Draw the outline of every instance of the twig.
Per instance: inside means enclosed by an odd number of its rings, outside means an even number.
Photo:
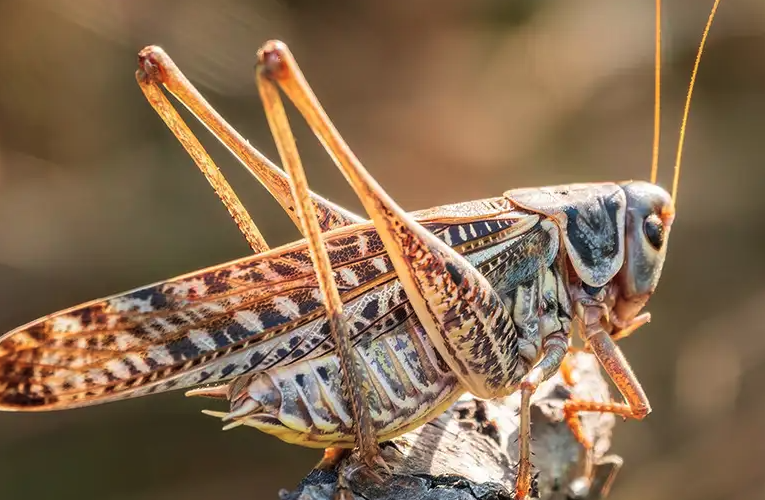
[[[393,474],[381,485],[361,478],[352,480],[351,487],[356,498],[367,500],[442,500],[511,499],[515,480],[514,465],[517,458],[517,410],[520,399],[517,394],[500,401],[479,401],[467,396],[434,421],[396,439],[384,449],[384,456],[393,469]],[[592,500],[605,498],[622,460],[617,456],[607,456],[615,420],[613,415],[592,413],[581,415],[585,431],[594,443],[592,485],[588,491],[583,490],[586,458],[583,449],[562,419],[562,403],[569,397],[599,401],[610,400],[608,384],[602,377],[596,360],[591,354],[579,353],[574,356],[576,384],[569,388],[558,375],[540,387],[533,400],[532,414],[533,462],[538,473],[535,488],[541,499],[559,500],[576,497]],[[295,491],[281,491],[281,500],[331,500],[337,478],[337,471],[313,470],[299,485]]]

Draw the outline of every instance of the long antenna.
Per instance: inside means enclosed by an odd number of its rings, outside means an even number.
[[[692,73],[688,91],[681,125],[674,171],[674,176],[672,190],[672,200],[676,203],[679,180],[682,153],[687,125],[687,121],[689,114],[691,99],[698,70],[701,58],[709,31],[719,4],[720,0],[715,0],[702,36],[702,38],[697,53]]]
[[[661,109],[660,102],[661,74],[661,0],[656,0],[656,7],[655,48],[655,96],[654,119],[654,127],[653,150],[650,178],[650,182],[655,184],[657,180],[659,156],[660,136]]]

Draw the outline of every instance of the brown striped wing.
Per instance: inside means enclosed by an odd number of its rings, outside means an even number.
[[[226,379],[253,371],[259,371],[322,355],[333,348],[316,279],[304,240],[274,250],[54,313],[19,328],[0,338],[0,410],[33,411],[78,407]],[[377,337],[404,323],[413,313],[381,242],[370,222],[332,230],[325,238],[354,339],[358,341]],[[475,263],[484,274],[505,272],[513,265],[508,256],[517,260],[534,249],[528,242],[541,234],[538,216],[514,211],[499,199],[441,207],[416,214],[425,227],[462,253],[476,256]]]

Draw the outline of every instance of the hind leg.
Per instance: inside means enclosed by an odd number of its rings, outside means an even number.
[[[290,176],[278,168],[248,142],[216,112],[187,79],[167,54],[160,47],[147,47],[139,54],[139,69],[136,74],[138,82],[148,101],[194,160],[229,211],[243,235],[255,253],[262,253],[270,248],[245,208],[214,162],[160,89],[160,84],[187,108],[242,162],[276,199],[300,228],[300,223],[293,195]],[[335,228],[363,221],[361,218],[307,190],[307,195],[313,203],[321,231],[328,231]],[[226,397],[228,383],[191,390],[186,395],[193,396]],[[328,449],[325,458],[335,455]]]
[[[340,363],[343,377],[343,384],[355,424],[356,440],[360,458],[370,471],[376,465],[387,467],[381,456],[375,429],[365,395],[374,390],[362,361],[353,348],[343,312],[343,307],[327,250],[324,246],[315,206],[311,199],[306,177],[289,123],[276,86],[264,74],[265,67],[260,63],[256,70],[256,79],[271,130],[283,164],[288,175],[292,198],[295,202],[297,215],[302,232],[307,241],[323,297],[328,320]]]
[[[136,73],[137,80],[148,101],[196,162],[222,200],[253,247],[252,229],[243,223],[245,218],[254,226],[251,219],[219,171],[180,116],[164,95],[160,87],[164,88],[186,107],[249,170],[274,197],[296,224],[300,227],[293,198],[291,194],[288,175],[275,165],[235,130],[204,98],[160,47],[148,46],[139,53],[139,68]],[[362,218],[310,191],[309,196],[315,205],[321,227],[324,231],[364,221]]]

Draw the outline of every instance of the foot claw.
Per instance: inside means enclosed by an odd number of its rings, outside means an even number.
[[[380,454],[374,456],[373,461],[373,465],[376,465],[382,468],[388,475],[392,475],[392,470],[385,460]]]
[[[384,477],[378,472],[380,468],[387,475],[392,475],[392,470],[390,467],[379,453],[375,453],[362,457],[355,455],[347,459],[346,466],[339,469],[339,473],[342,478],[339,482],[344,485],[349,484],[353,477],[357,474],[361,474],[367,481],[371,481],[377,484],[384,484]]]
[[[376,470],[374,466],[364,462],[361,462],[356,466],[351,474],[358,473],[362,475],[368,480],[373,482],[377,484],[382,484],[384,480],[381,474]]]

